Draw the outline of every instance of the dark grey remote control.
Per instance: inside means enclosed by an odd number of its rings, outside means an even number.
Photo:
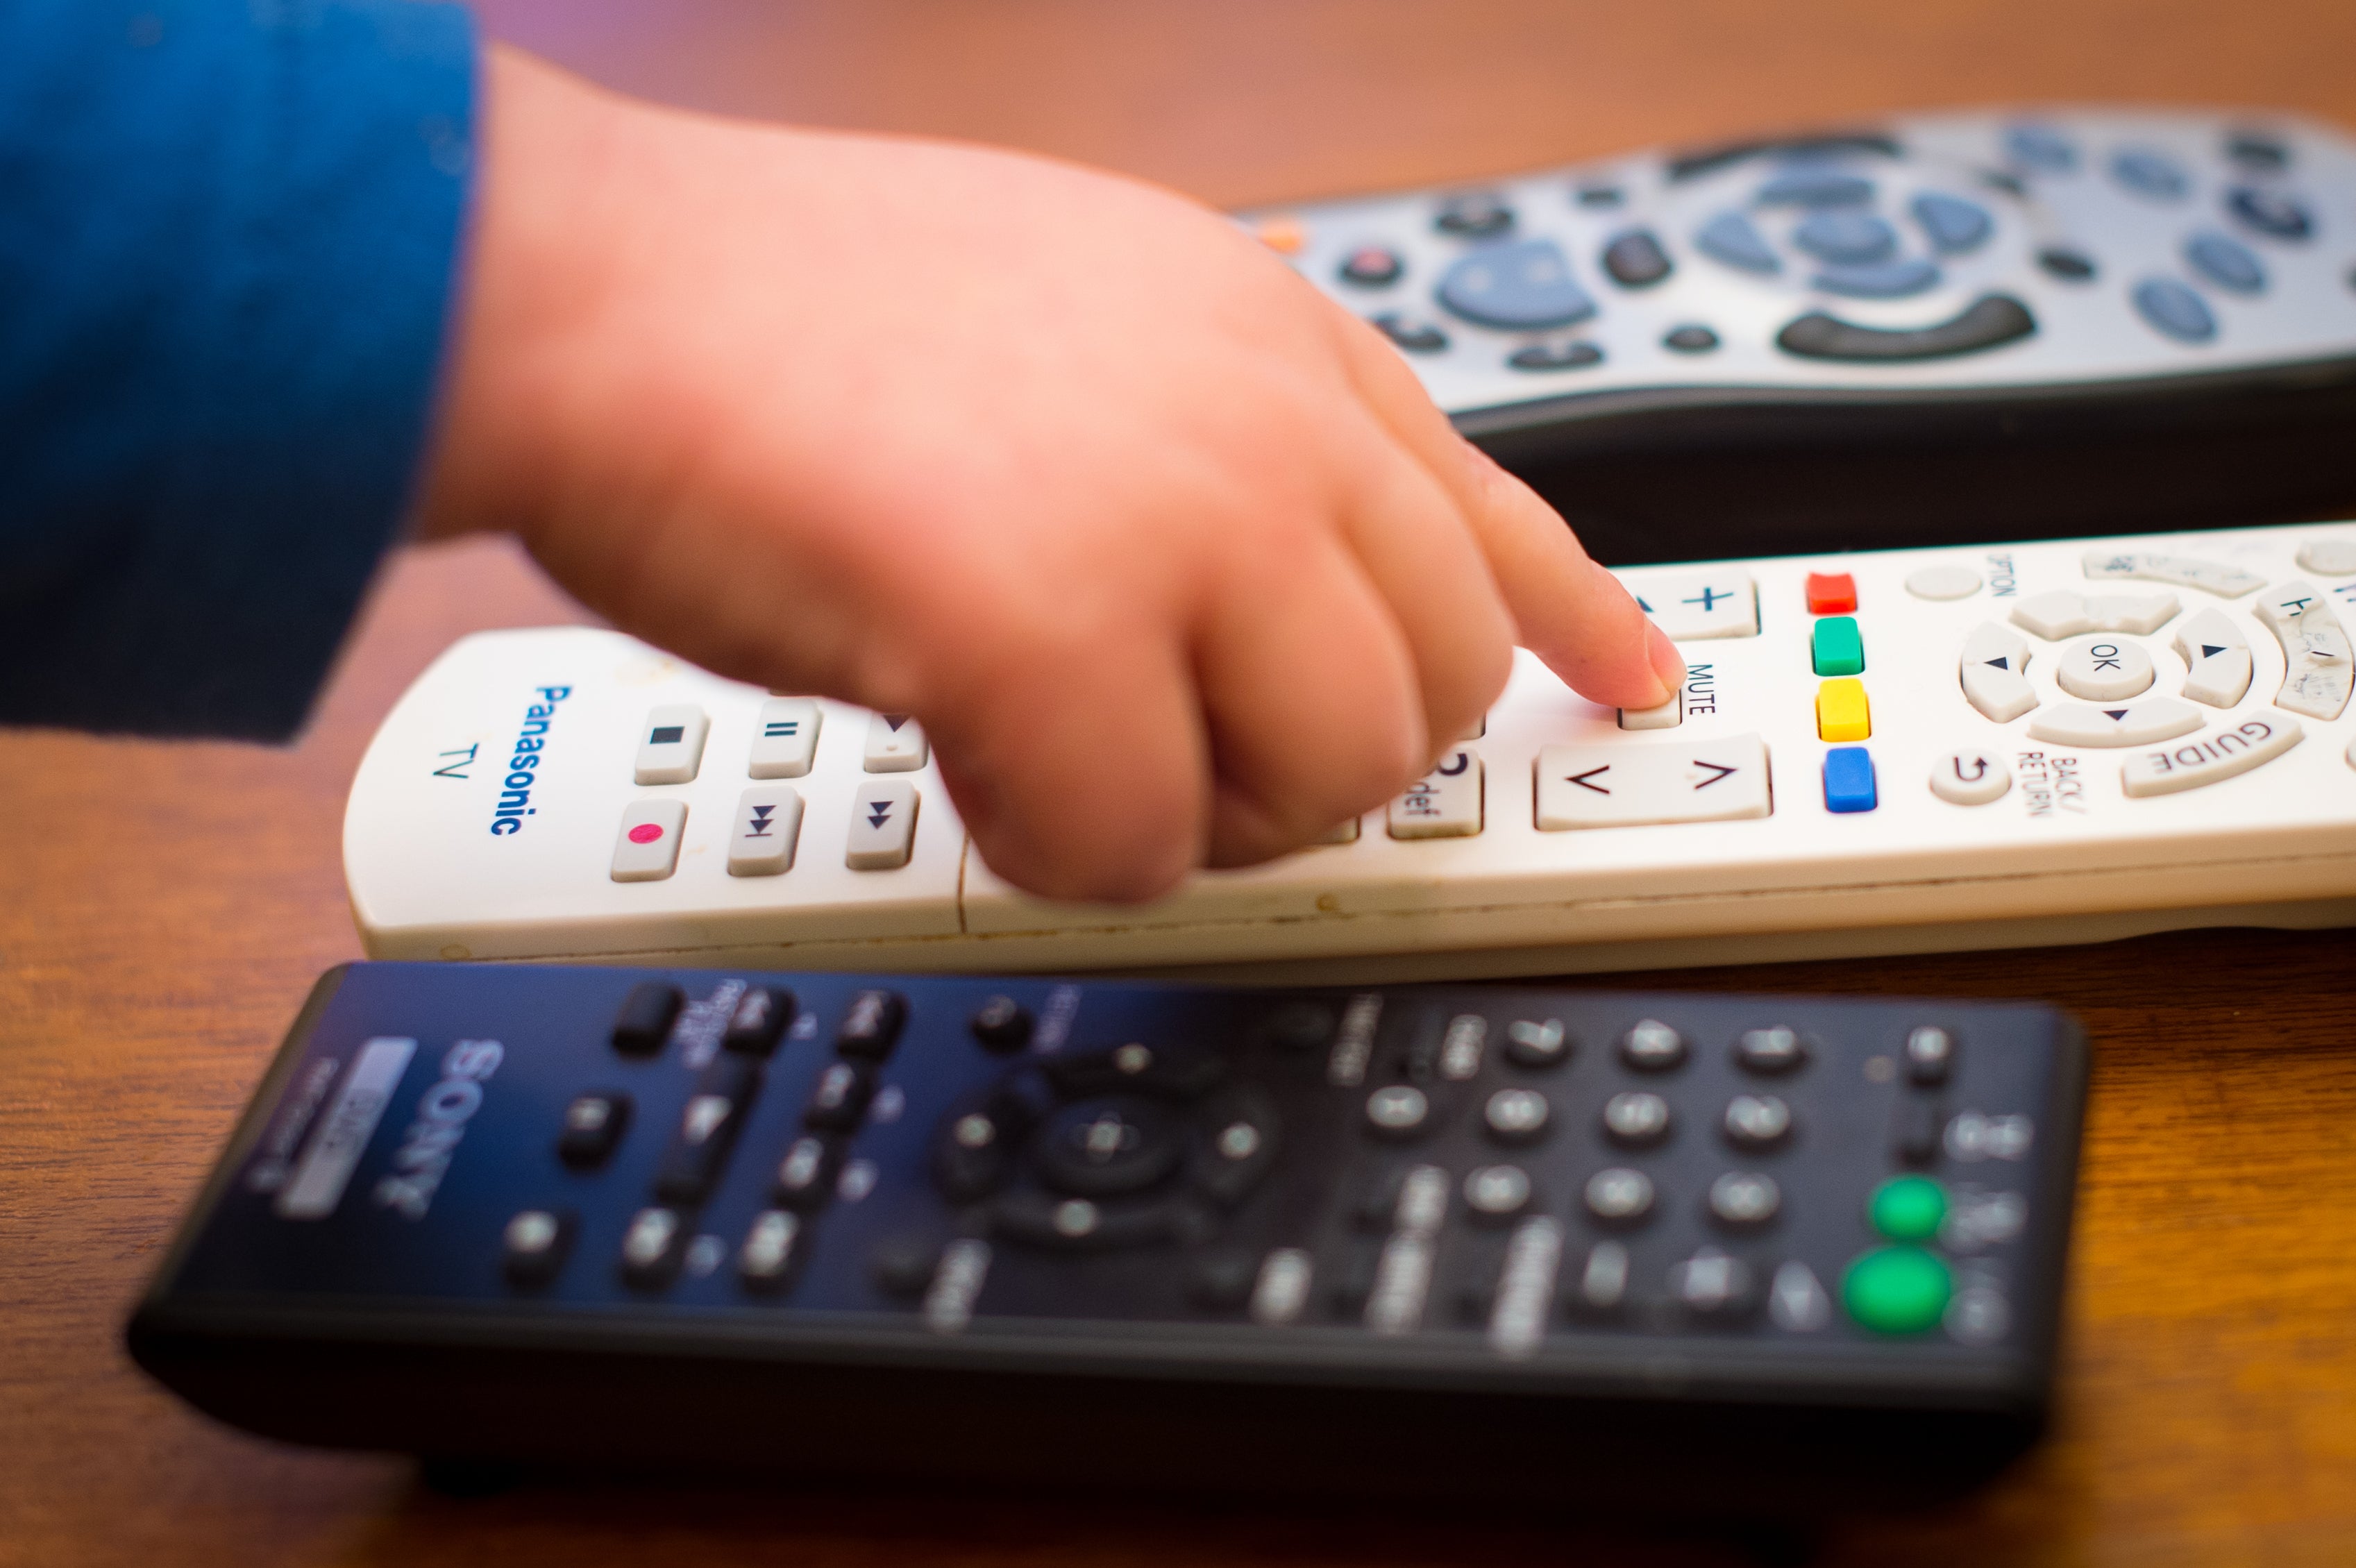
[[[1384,330],[1462,431],[1555,502],[1607,564],[1716,559],[2316,520],[2356,509],[2345,446],[2356,407],[2356,144],[2335,129],[2282,113],[2086,107],[1937,112],[1680,153],[1648,152],[1472,186],[1335,199],[1255,216],[1259,231],[1332,298]]]
[[[209,1413],[270,1435],[476,1461],[774,1467],[793,1471],[1399,1496],[1692,1499],[1735,1507],[1935,1499],[1972,1485],[2034,1438],[2048,1403],[2086,1064],[2072,1022],[2040,1006],[1516,988],[1231,989],[1135,983],[382,964],[339,968],[321,980],[129,1329],[138,1361]]]

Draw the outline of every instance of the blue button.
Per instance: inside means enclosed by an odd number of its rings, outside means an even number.
[[[1857,298],[1896,298],[1912,296],[1935,286],[1942,277],[1938,265],[1925,259],[1912,258],[1869,264],[1826,266],[1812,278],[1813,286],[1825,292]]]
[[[2163,334],[2184,343],[2201,343],[2215,337],[2216,321],[2206,303],[2190,287],[2173,279],[2154,277],[2136,284],[2132,295],[2134,306],[2148,324]]]
[[[1993,229],[1989,214],[1976,203],[1943,193],[1924,192],[1916,197],[1910,208],[1934,250],[1944,254],[1955,254],[1969,251],[1983,242]]]
[[[2235,187],[2228,194],[2227,206],[2233,216],[2257,231],[2277,239],[2302,240],[2312,234],[2313,223],[2308,209],[2297,199],[2281,192],[2260,187],[2244,186]]]
[[[1709,219],[1695,235],[1695,244],[1701,251],[1731,267],[1761,274],[1773,274],[1781,270],[1780,259],[1748,218],[1736,211],[1726,211]]]
[[[1439,301],[1451,312],[1478,325],[1506,329],[1544,329],[1569,325],[1595,314],[1594,301],[1572,280],[1567,258],[1552,240],[1532,240],[1482,247],[1451,266],[1438,288]]]
[[[1837,168],[1794,167],[1770,178],[1757,190],[1756,198],[1762,205],[1821,207],[1865,205],[1873,199],[1875,188],[1871,180]]]
[[[2075,144],[2053,127],[2035,123],[2019,123],[2008,128],[2003,137],[2006,155],[2018,165],[2041,173],[2065,173],[2076,168],[2078,158]]]
[[[2179,199],[2190,190],[2190,176],[2177,162],[2166,155],[2148,148],[2126,148],[2115,155],[2111,164],[2112,176],[2121,184],[2139,194],[2158,199]]]
[[[1832,813],[1856,813],[1874,810],[1878,805],[1875,773],[1869,750],[1861,746],[1833,747],[1826,752],[1822,769],[1826,806]]]
[[[2188,265],[2217,286],[2236,293],[2256,294],[2265,288],[2266,277],[2262,262],[2246,247],[2222,234],[2206,230],[2192,237],[2183,248]]]
[[[1896,250],[1897,234],[1889,223],[1869,212],[1837,209],[1813,212],[1794,228],[1793,240],[1799,248],[1826,262],[1869,263],[1883,261]]]

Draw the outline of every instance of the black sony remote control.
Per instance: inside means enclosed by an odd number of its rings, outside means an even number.
[[[792,1471],[1402,1496],[1677,1500],[1783,1509],[1930,1499],[1967,1488],[2034,1439],[2048,1404],[2086,1063],[2073,1023],[2041,1006],[1485,987],[1224,989],[1142,983],[380,964],[333,970],[316,988],[128,1330],[140,1364],[214,1415],[273,1436],[465,1460],[774,1467]]]

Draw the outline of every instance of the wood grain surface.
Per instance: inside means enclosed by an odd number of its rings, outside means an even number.
[[[407,552],[390,565],[307,737],[289,750],[0,733],[0,1564],[799,1564],[1018,1568],[1521,1564],[2350,1564],[2356,1553],[2356,940],[2344,933],[2197,933],[2098,947],[1656,975],[1644,984],[2053,997],[2083,1016],[2098,1051],[2058,1431],[1987,1492],[1933,1517],[1840,1520],[1804,1537],[1679,1524],[1344,1512],[1030,1495],[998,1498],[652,1483],[530,1488],[466,1501],[432,1492],[403,1460],[293,1451],[213,1426],[142,1380],[118,1348],[119,1323],[314,975],[358,953],[341,893],[337,841],[343,791],[369,732],[407,679],[462,630],[579,618],[511,549],[478,542]],[[894,0],[498,0],[487,25],[618,86],[701,106],[813,123],[991,138],[1126,168],[1227,204],[1477,174],[1639,145],[1922,105],[2041,98],[2276,103],[2356,123],[2356,8],[2342,1],[2109,0],[1595,4]]]

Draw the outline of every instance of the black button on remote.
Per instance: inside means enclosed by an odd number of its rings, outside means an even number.
[[[1891,1140],[1893,1152],[1901,1161],[1914,1166],[1932,1163],[1939,1152],[1944,1122],[1943,1106],[1934,1097],[1910,1093],[1901,1098],[1893,1115]]]
[[[651,1054],[662,1048],[685,1000],[679,987],[664,982],[645,981],[631,988],[615,1019],[611,1035],[614,1049],[627,1054]]]
[[[1434,220],[1434,227],[1440,232],[1464,238],[1489,238],[1504,234],[1513,229],[1516,218],[1511,206],[1497,193],[1487,191],[1462,192],[1444,198]]]
[[[1134,1194],[1161,1182],[1176,1169],[1186,1151],[1179,1117],[1168,1107],[1136,1096],[1113,1096],[1083,1100],[1062,1108],[1048,1119],[1036,1141],[1034,1157],[1040,1179],[1055,1189],[1074,1196],[1098,1199]]]
[[[837,1060],[822,1068],[814,1084],[803,1114],[804,1124],[809,1127],[846,1132],[857,1127],[873,1093],[873,1067],[868,1063]]]
[[[1593,1218],[1608,1225],[1633,1225],[1648,1217],[1655,1203],[1655,1186],[1643,1171],[1616,1166],[1597,1172],[1588,1180],[1583,1194],[1586,1209]]]
[[[557,1147],[560,1157],[567,1164],[586,1169],[603,1163],[618,1146],[627,1127],[632,1108],[631,1097],[617,1091],[604,1091],[577,1095],[565,1109]]]
[[[1751,1229],[1768,1224],[1781,1211],[1782,1199],[1779,1185],[1764,1174],[1730,1171],[1715,1179],[1708,1194],[1708,1206],[1713,1220],[1731,1229]]]
[[[1759,1306],[1756,1280],[1752,1270],[1741,1261],[1714,1249],[1705,1248],[1671,1267],[1669,1285],[1671,1298],[1694,1317],[1707,1321],[1735,1322],[1749,1317]]]
[[[1506,358],[1509,368],[1529,371],[1540,371],[1590,368],[1602,363],[1605,357],[1601,348],[1591,342],[1578,340],[1559,345],[1532,345],[1515,351]]]
[[[1192,1269],[1187,1296],[1195,1305],[1209,1310],[1226,1312],[1239,1309],[1250,1299],[1257,1275],[1257,1260],[1248,1253],[1223,1248],[1196,1260]]]
[[[1776,1095],[1738,1095],[1729,1103],[1721,1125],[1728,1142],[1739,1148],[1756,1151],[1777,1147],[1791,1136],[1794,1118],[1787,1104]]]
[[[1720,345],[1719,336],[1708,325],[1690,323],[1675,326],[1663,336],[1662,344],[1672,351],[1686,354],[1698,354],[1713,350]]]
[[[1166,1241],[1177,1231],[1182,1216],[1178,1205],[1168,1202],[1113,1204],[1083,1198],[1016,1191],[998,1200],[991,1210],[992,1231],[1011,1241],[1054,1250],[1081,1252],[1148,1245]]]
[[[830,1196],[840,1163],[840,1148],[834,1140],[818,1135],[807,1135],[794,1140],[779,1162],[772,1190],[776,1202],[806,1211],[822,1207]]]
[[[2086,282],[2095,277],[2098,270],[2095,261],[2082,251],[2063,247],[2049,247],[2038,251],[2037,261],[2041,269],[2054,277],[2070,282]]]
[[[1431,1117],[1431,1103],[1424,1092],[1411,1085],[1391,1085],[1376,1090],[1366,1098],[1365,1115],[1366,1127],[1375,1136],[1402,1141],[1419,1136],[1428,1129]]]
[[[1900,363],[1980,352],[2034,334],[2037,321],[2023,303],[2005,293],[1987,294],[1947,320],[1919,327],[1883,328],[1846,321],[1821,311],[1810,312],[1785,325],[1774,341],[1783,351],[1802,358],[1865,363]]]
[[[1922,1026],[1911,1030],[1905,1042],[1904,1054],[1910,1082],[1921,1085],[1944,1084],[1951,1074],[1956,1046],[1953,1036],[1947,1029],[1934,1026]]]
[[[701,1074],[657,1173],[655,1195],[671,1204],[701,1203],[716,1183],[749,1106],[760,1085],[761,1068],[753,1058],[723,1052]]]
[[[1649,1018],[1630,1028],[1620,1040],[1620,1055],[1625,1065],[1641,1072],[1663,1072],[1680,1066],[1686,1059],[1687,1047],[1684,1037],[1671,1026]]]
[[[1550,1108],[1545,1096],[1536,1090],[1517,1087],[1498,1090],[1490,1096],[1483,1108],[1483,1129],[1496,1142],[1511,1145],[1526,1145],[1543,1136],[1550,1124]]]
[[[552,1282],[561,1271],[571,1252],[577,1231],[577,1219],[571,1211],[533,1209],[519,1212],[507,1223],[502,1234],[504,1272],[509,1283],[520,1288],[535,1288]]]
[[[778,1295],[789,1285],[799,1270],[806,1249],[802,1243],[803,1221],[795,1212],[773,1208],[756,1215],[738,1252],[737,1275],[748,1290],[766,1295]]]
[[[1622,287],[1640,288],[1657,283],[1670,274],[1674,267],[1657,236],[1648,229],[1637,229],[1620,233],[1606,245],[1601,257],[1602,269]]]
[[[1806,1040],[1797,1031],[1784,1025],[1746,1029],[1737,1039],[1734,1048],[1735,1060],[1745,1069],[1761,1074],[1776,1074],[1789,1072],[1805,1062],[1809,1053]]]
[[[972,1034],[986,1049],[1009,1053],[1029,1044],[1034,1023],[1031,1014],[1012,997],[1001,995],[990,997],[974,1011],[969,1023]]]
[[[1628,1147],[1646,1147],[1665,1139],[1671,1127],[1671,1109],[1662,1096],[1643,1091],[1617,1093],[1606,1102],[1602,1115],[1603,1128],[1613,1141]]]
[[[1571,1041],[1561,1020],[1550,1019],[1544,1020],[1517,1020],[1506,1025],[1505,1052],[1508,1061],[1519,1067],[1539,1070],[1558,1066],[1571,1055]]]
[[[641,1209],[633,1216],[625,1232],[619,1266],[624,1282],[636,1288],[649,1290],[664,1288],[676,1277],[682,1261],[690,1228],[677,1210],[659,1206]]]
[[[1323,1047],[1332,1036],[1334,1018],[1331,1008],[1310,1003],[1294,1003],[1280,1008],[1270,1013],[1257,1031],[1259,1039],[1271,1050],[1286,1053],[1306,1052]]]
[[[1116,1092],[1126,1092],[1185,1100],[1197,1099],[1226,1076],[1226,1061],[1208,1052],[1172,1048],[1157,1049],[1133,1042],[1108,1051],[1051,1060],[1043,1064],[1043,1070],[1059,1093],[1075,1096]]]
[[[1370,318],[1372,324],[1400,349],[1412,353],[1430,353],[1448,348],[1450,339],[1445,330],[1430,321],[1392,312],[1380,315]]]
[[[837,1050],[841,1055],[880,1061],[889,1056],[896,1044],[905,1023],[906,1013],[905,999],[894,991],[870,988],[858,991],[837,1032]]]
[[[898,1235],[885,1238],[873,1248],[869,1255],[869,1275],[877,1288],[888,1296],[910,1300],[923,1296],[937,1267],[941,1248],[935,1241],[913,1235]]]
[[[730,1051],[765,1057],[772,1052],[795,1013],[796,1004],[792,992],[781,988],[755,986],[748,987],[738,1000],[723,1035],[723,1046]]]
[[[1192,1179],[1195,1189],[1216,1203],[1229,1208],[1241,1201],[1258,1185],[1274,1164],[1278,1147],[1278,1118],[1274,1104],[1261,1092],[1249,1088],[1230,1091],[1205,1107],[1201,1119],[1205,1136],[1195,1154]]]

